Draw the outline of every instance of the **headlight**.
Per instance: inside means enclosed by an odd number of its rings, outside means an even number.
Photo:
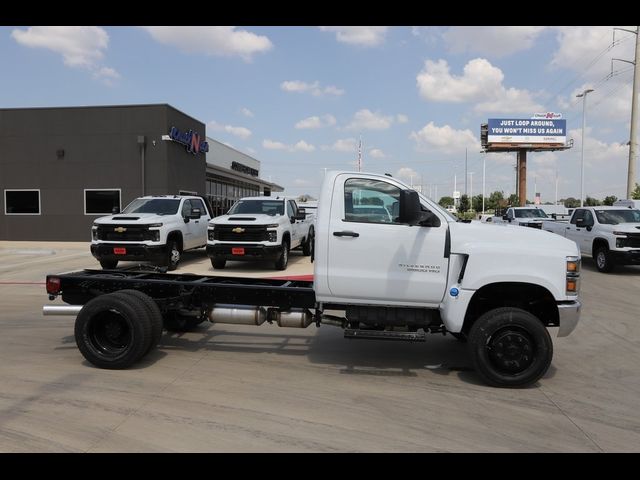
[[[213,226],[209,226],[208,229],[208,240],[211,241],[215,240],[214,233],[214,228]]]
[[[277,231],[268,231],[267,233],[269,242],[277,242]]]
[[[97,225],[94,224],[92,227],[92,240],[98,240],[98,229]]]
[[[163,223],[156,223],[148,225],[148,228],[155,228],[162,227],[163,225]]]
[[[621,236],[626,237],[627,237],[627,232],[612,231],[613,235]]]
[[[270,224],[266,226],[267,229],[272,228],[278,228],[279,226],[279,224]]]
[[[573,296],[578,295],[580,284],[580,267],[581,259],[578,257],[566,257],[566,295],[570,295]]]

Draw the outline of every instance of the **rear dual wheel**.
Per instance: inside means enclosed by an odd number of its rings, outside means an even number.
[[[74,331],[76,343],[84,358],[99,368],[112,369],[125,369],[134,364],[155,347],[162,331],[162,322],[158,307],[153,300],[141,292],[121,291],[96,297],[85,304],[76,318]],[[145,295],[146,299],[142,299],[141,295]],[[150,302],[155,305],[154,309]]]

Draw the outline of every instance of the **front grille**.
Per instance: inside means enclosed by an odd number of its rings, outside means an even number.
[[[640,234],[629,233],[626,238],[618,239],[618,243],[620,247],[640,248]]]
[[[137,242],[154,239],[154,233],[149,230],[147,226],[135,225],[100,225],[97,229],[97,239],[105,241],[137,241]]]
[[[253,242],[268,241],[266,226],[231,225],[216,225],[214,231],[214,240],[234,242]]]

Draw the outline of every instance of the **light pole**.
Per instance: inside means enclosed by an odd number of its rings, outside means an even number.
[[[470,172],[467,174],[471,176],[470,185],[470,206],[469,210],[472,211],[473,209],[473,193],[472,195],[473,189],[473,173],[475,172]]]
[[[584,144],[586,124],[586,102],[587,94],[594,91],[593,89],[586,89],[580,94],[576,95],[577,98],[583,97],[583,115],[582,136],[581,169],[581,178],[580,201],[581,208],[584,204],[584,198],[583,194],[584,188]]]

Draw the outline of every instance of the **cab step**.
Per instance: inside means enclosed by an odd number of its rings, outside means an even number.
[[[364,339],[387,340],[417,342],[426,342],[426,334],[423,332],[403,332],[385,331],[373,330],[351,329],[344,329],[344,338],[353,339]]]

